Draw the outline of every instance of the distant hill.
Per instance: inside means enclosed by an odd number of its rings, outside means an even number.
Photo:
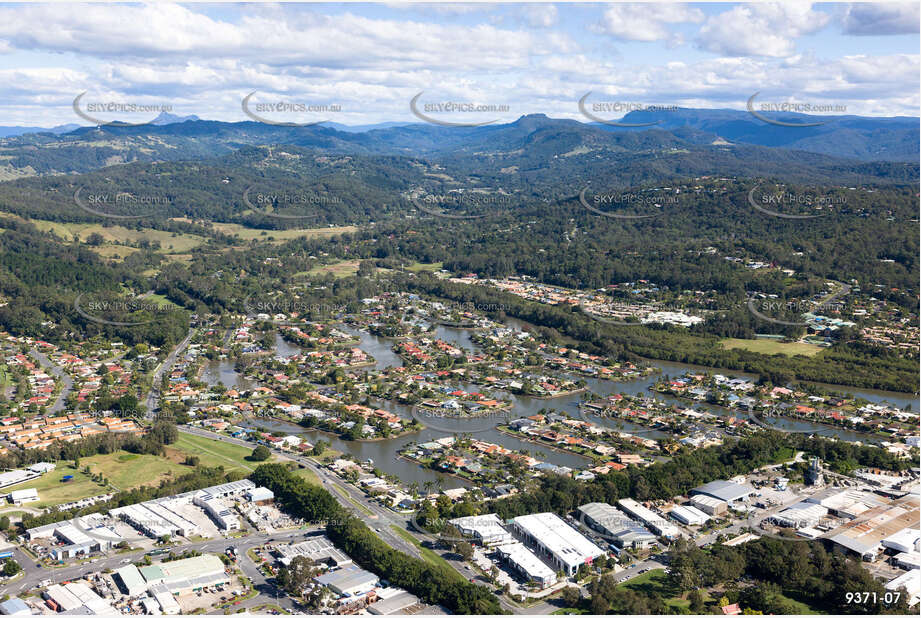
[[[757,112],[770,120],[794,124],[824,123],[818,126],[790,127],[765,122],[747,111],[679,109],[675,111],[633,111],[624,116],[621,122],[638,124],[655,123],[654,127],[688,137],[690,131],[698,131],[695,143],[710,143],[718,138],[734,142],[805,151],[864,160],[917,161],[919,149],[919,118],[904,117],[819,116],[796,113]],[[611,131],[635,131],[639,130],[596,124],[594,126]]]
[[[629,113],[623,122],[638,123],[655,122],[651,127],[625,128],[531,114],[505,124],[476,127],[447,127],[423,123],[402,124],[398,123],[347,127],[333,123],[302,127],[280,126],[251,122],[220,122],[162,113],[151,125],[82,127],[65,134],[27,133],[0,140],[5,156],[0,178],[88,172],[103,167],[125,163],[186,160],[228,155],[246,146],[279,145],[300,147],[327,154],[378,155],[413,157],[449,162],[474,174],[525,174],[533,170],[553,169],[581,176],[580,170],[587,165],[596,167],[615,158],[636,156],[681,158],[693,152],[687,165],[696,169],[708,159],[707,153],[720,153],[720,157],[738,160],[742,169],[770,171],[788,167],[800,155],[825,155],[841,169],[872,163],[904,163],[917,167],[919,144],[918,119],[902,118],[828,117],[822,126],[797,128],[772,125],[746,112],[731,110],[687,110]],[[815,121],[816,117],[795,114],[771,115],[786,122]],[[630,168],[633,161],[620,162]]]
[[[48,128],[38,127],[16,126],[0,126],[0,138],[23,135],[29,133],[46,133],[61,134],[69,132],[81,127],[81,125],[71,123]]]

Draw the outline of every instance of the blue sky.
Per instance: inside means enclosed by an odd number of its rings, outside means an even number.
[[[817,4],[791,3],[653,4],[262,4],[48,4],[0,5],[0,83],[5,103],[0,125],[48,126],[82,121],[71,108],[75,96],[86,91],[83,102],[139,104],[225,121],[246,120],[240,100],[252,91],[263,116],[278,121],[307,122],[330,120],[350,124],[415,120],[408,103],[419,92],[433,114],[448,121],[511,120],[529,112],[583,120],[576,101],[591,90],[591,102],[743,109],[749,96],[760,90],[759,101],[833,105],[851,115],[919,115],[919,4]],[[157,115],[146,110],[94,114],[104,120],[145,121]],[[447,102],[489,106],[485,111],[444,113],[432,105]],[[295,111],[282,113],[265,106],[276,101],[292,105]],[[322,112],[307,106],[328,106]]]

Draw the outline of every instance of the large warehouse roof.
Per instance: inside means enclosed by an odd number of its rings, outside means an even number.
[[[745,498],[755,492],[755,488],[748,484],[740,484],[729,481],[721,480],[716,480],[691,490],[690,494],[701,494],[710,496],[727,502],[731,502]]]

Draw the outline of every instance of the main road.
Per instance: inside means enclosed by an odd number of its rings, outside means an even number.
[[[190,328],[189,332],[183,341],[171,351],[161,364],[156,368],[152,377],[151,386],[146,399],[146,415],[148,419],[153,419],[157,408],[159,404],[160,388],[160,384],[163,374],[171,369],[179,356],[189,344],[192,338],[196,332],[196,328]]]

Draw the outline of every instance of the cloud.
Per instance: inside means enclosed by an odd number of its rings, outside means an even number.
[[[698,23],[704,20],[704,14],[698,9],[690,8],[683,4],[666,4],[611,4],[604,12],[600,22],[592,29],[597,32],[611,35],[620,39],[635,41],[655,41],[674,40],[677,35],[672,33],[666,26],[683,23]]]
[[[843,29],[846,34],[855,35],[880,35],[919,34],[919,4],[914,2],[903,3],[879,3],[851,4],[846,7],[842,21]]]
[[[756,4],[738,5],[731,9],[710,17],[701,28],[697,40],[698,47],[708,51],[729,56],[760,56],[780,58],[795,55],[795,38],[815,32],[826,26],[832,18],[826,13],[812,10],[809,4],[784,3],[780,4]]]

